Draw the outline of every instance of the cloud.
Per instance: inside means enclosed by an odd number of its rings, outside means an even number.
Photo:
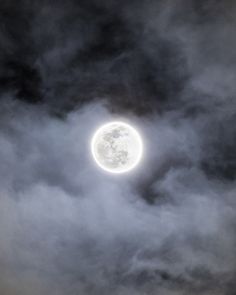
[[[2,4],[4,11],[9,13],[4,20],[8,25],[1,32],[2,48],[1,61],[0,172],[0,294],[34,295],[49,293],[53,295],[95,295],[99,294],[130,295],[233,294],[236,268],[234,251],[236,238],[235,233],[235,106],[234,63],[235,55],[233,34],[235,22],[232,17],[235,7],[230,0],[223,5],[208,1],[198,4],[194,1],[141,2],[133,1],[117,4],[112,1],[91,1],[85,4],[59,2],[55,6],[47,2],[29,5],[24,1],[19,4],[9,2]],[[113,118],[127,119],[140,130],[145,142],[145,156],[138,169],[125,176],[114,176],[103,172],[93,162],[90,151],[91,137],[96,127]]]
[[[234,203],[235,186],[216,180],[211,180],[198,168],[199,156],[197,136],[184,120],[177,128],[169,119],[144,120],[141,127],[151,145],[147,145],[145,159],[142,169],[126,178],[111,176],[99,170],[92,161],[89,151],[89,140],[95,127],[111,117],[105,106],[91,104],[77,112],[71,113],[64,120],[52,118],[43,110],[33,107],[21,111],[16,107],[11,116],[6,115],[4,128],[1,132],[1,157],[4,161],[1,170],[1,239],[0,250],[3,275],[2,292],[26,294],[39,294],[43,291],[55,294],[97,294],[114,290],[115,294],[145,294],[148,290],[150,294],[164,290],[173,294],[180,289],[193,290],[201,288],[218,290],[220,283],[227,281],[226,276],[235,270],[233,249],[235,240],[233,221],[235,217]],[[151,206],[140,193],[141,189],[147,190],[147,185],[137,180],[152,180],[148,187],[155,196],[154,202]],[[150,165],[155,161],[156,165]]]

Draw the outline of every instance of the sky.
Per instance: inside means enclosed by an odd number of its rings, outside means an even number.
[[[236,94],[236,1],[196,0],[78,0],[59,1],[2,0],[0,4],[0,255],[0,295],[235,295],[236,283]],[[114,119],[128,122],[137,128],[143,136],[144,156],[138,167],[129,173],[121,175],[109,174],[98,168],[92,158],[90,148],[91,137],[98,126]]]

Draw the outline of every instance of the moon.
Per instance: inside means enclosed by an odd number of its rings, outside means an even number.
[[[104,170],[111,173],[124,173],[129,171],[135,168],[139,163],[142,157],[143,151],[143,143],[140,135],[136,129],[130,125],[126,123],[118,121],[114,121],[106,124],[100,127],[95,133],[92,138],[91,145],[91,149],[93,157],[98,166]]]

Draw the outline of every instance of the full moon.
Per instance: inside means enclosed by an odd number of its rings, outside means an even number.
[[[115,121],[106,124],[100,127],[95,133],[92,139],[91,144],[91,148],[93,157],[98,166],[108,172],[113,173],[124,173],[129,171],[136,167],[140,161],[142,157],[143,149],[143,145],[141,137],[136,129],[128,124],[123,122]]]

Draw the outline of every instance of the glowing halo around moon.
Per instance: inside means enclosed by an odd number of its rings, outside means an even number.
[[[142,157],[143,151],[143,143],[140,135],[136,129],[128,124],[120,121],[114,121],[103,125],[96,131],[92,138],[91,145],[91,149],[93,157],[98,166],[107,172],[119,174],[127,172],[133,170],[139,163]]]

